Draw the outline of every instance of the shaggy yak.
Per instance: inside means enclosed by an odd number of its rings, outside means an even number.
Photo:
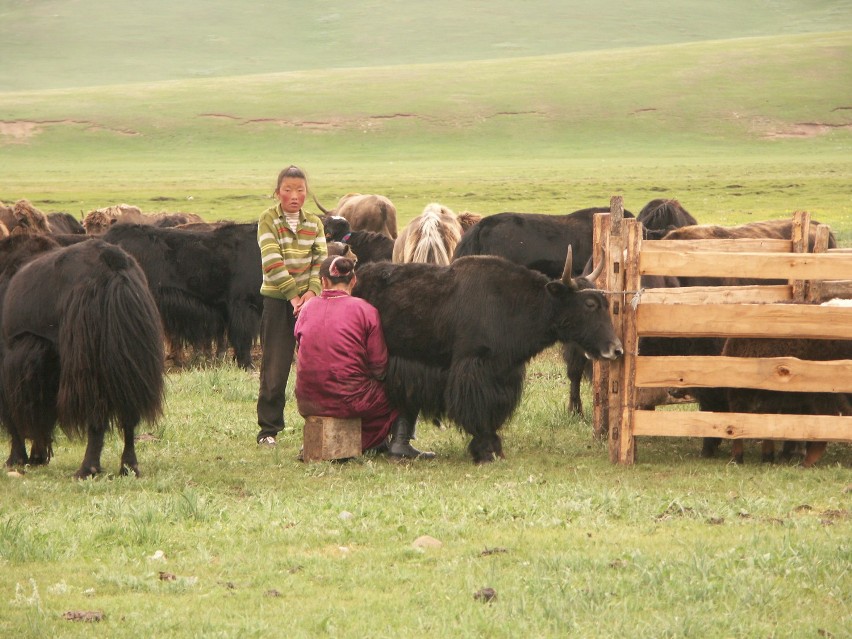
[[[462,234],[462,227],[453,211],[437,203],[431,203],[426,206],[421,214],[413,219],[401,232],[394,243],[392,258],[394,262],[401,263],[416,262],[449,265]]]
[[[195,213],[144,213],[136,206],[124,204],[120,204],[91,211],[85,216],[82,225],[88,235],[101,236],[105,234],[113,224],[119,223],[138,224],[146,224],[161,228],[168,228],[193,223],[204,223],[203,219]]]
[[[381,233],[392,239],[397,239],[397,211],[392,202],[386,197],[381,195],[350,193],[339,199],[336,209],[330,211],[324,208],[314,196],[314,201],[324,214],[343,217],[349,222],[353,231],[362,230]]]
[[[756,389],[728,388],[727,393],[728,407],[731,412],[769,414],[822,415],[852,415],[852,394],[769,391]],[[771,358],[776,357],[793,357],[807,361],[852,360],[852,340],[782,339],[730,338],[726,341],[722,352],[722,356]],[[806,453],[802,466],[811,467],[820,459],[826,449],[826,442],[810,441],[806,443]],[[774,462],[774,441],[765,439],[762,446],[762,462]],[[743,463],[743,439],[732,440],[732,458],[735,463]],[[784,452],[789,455],[789,447],[785,445]]]
[[[527,361],[557,341],[576,341],[591,357],[613,359],[624,353],[610,320],[607,299],[599,290],[582,289],[571,276],[571,253],[569,249],[562,280],[554,280],[499,257],[481,256],[457,259],[448,266],[416,263],[398,264],[384,262],[365,265],[360,269],[354,294],[367,300],[379,310],[390,357],[386,383],[390,398],[413,423],[419,412],[431,418],[448,417],[472,436],[468,449],[475,463],[484,463],[503,456],[501,439],[496,432],[513,413],[521,397]]]
[[[52,455],[52,436],[57,421],[68,436],[87,436],[87,448],[76,478],[90,477],[101,471],[100,457],[107,428],[118,427],[124,440],[120,472],[140,474],[134,444],[134,430],[140,420],[154,421],[161,413],[163,396],[163,337],[159,316],[140,267],[129,255],[117,247],[94,240],[62,248],[49,245],[30,247],[29,260],[18,268],[28,252],[22,244],[10,245],[16,240],[53,242],[47,237],[9,238],[0,247],[0,329],[0,420],[12,438],[7,467],[48,463]],[[29,455],[26,448],[26,439],[33,441]]]
[[[176,352],[178,345],[202,348],[227,337],[239,366],[248,370],[252,367],[251,348],[259,332],[262,303],[260,294],[261,266],[256,223],[230,223],[209,231],[196,231],[131,224],[116,224],[104,236],[105,241],[118,245],[135,257],[145,274],[149,287],[159,309],[172,352]]]
[[[648,239],[660,239],[667,233],[672,230],[686,226],[699,224],[697,220],[683,208],[679,201],[672,199],[655,199],[648,202],[638,215],[637,219],[643,226],[643,238]]]
[[[21,199],[11,206],[7,206],[0,202],[0,221],[7,229],[9,235],[28,234],[46,234],[51,233],[47,216],[25,199]]]

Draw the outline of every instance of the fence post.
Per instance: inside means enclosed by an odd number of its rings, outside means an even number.
[[[610,230],[607,243],[607,284],[606,289],[610,294],[610,310],[615,332],[619,339],[623,338],[622,315],[624,297],[623,254],[624,246],[623,225],[623,196],[612,196],[610,204]],[[609,453],[611,462],[618,463],[620,456],[623,377],[623,358],[609,363],[608,407]]]
[[[816,228],[813,253],[826,253],[828,250],[830,235],[830,226],[823,224],[819,224]],[[824,286],[822,281],[808,281],[808,285],[806,291],[806,300],[811,303],[823,301],[823,292]]]
[[[634,219],[627,219],[625,223],[625,257],[623,261],[624,285],[625,294],[622,309],[622,340],[624,351],[622,367],[620,437],[618,462],[622,464],[633,464],[635,459],[634,418],[636,403],[635,377],[636,373],[636,360],[638,353],[637,314],[641,296],[641,277],[639,271],[639,262],[642,238],[642,225]]]
[[[609,375],[610,365],[608,361],[594,360],[593,365],[593,431],[596,439],[603,439],[608,432],[609,422]],[[595,283],[595,287],[608,292],[607,275],[611,270],[610,254],[606,251],[605,246],[609,238],[611,218],[610,214],[596,214],[593,219],[593,260],[594,266],[600,264],[602,260],[606,260],[606,266]]]
[[[809,249],[809,236],[810,214],[806,211],[795,211],[793,218],[793,224],[791,232],[792,248],[792,253],[806,253]],[[807,292],[807,280],[790,280],[792,299],[794,302],[801,303],[805,301]]]

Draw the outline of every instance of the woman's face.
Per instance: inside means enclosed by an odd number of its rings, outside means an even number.
[[[299,212],[306,198],[307,192],[307,188],[305,180],[301,178],[291,177],[286,177],[282,181],[276,193],[282,207],[283,211],[291,213]]]

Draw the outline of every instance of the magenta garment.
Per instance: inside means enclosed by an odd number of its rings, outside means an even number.
[[[373,448],[385,440],[398,411],[389,404],[384,387],[378,377],[383,377],[387,366],[388,355],[378,312],[371,304],[339,290],[324,290],[320,296],[310,300],[300,311],[295,327],[298,352],[295,393],[300,414],[341,417],[360,417],[362,421],[362,450]]]

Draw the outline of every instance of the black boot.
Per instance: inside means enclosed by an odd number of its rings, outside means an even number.
[[[437,455],[433,452],[422,452],[411,446],[410,441],[413,437],[414,427],[410,421],[400,414],[392,425],[388,450],[388,455],[397,458],[412,459],[416,458],[425,459],[432,459]]]

